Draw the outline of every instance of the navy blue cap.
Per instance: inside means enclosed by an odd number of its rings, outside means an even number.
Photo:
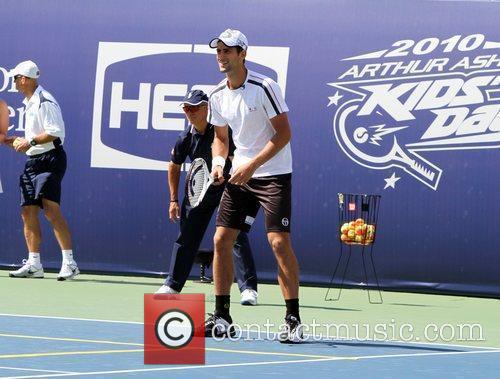
[[[186,104],[189,105],[199,105],[203,103],[208,103],[208,96],[201,90],[192,90],[187,93],[181,104],[181,106]]]

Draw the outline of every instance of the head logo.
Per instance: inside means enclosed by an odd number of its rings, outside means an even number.
[[[215,51],[206,44],[168,44],[100,42],[98,51],[93,114],[91,159],[91,167],[149,170],[165,170],[169,156],[165,154],[173,144],[179,132],[184,130],[186,123],[182,109],[179,104],[188,92],[195,89],[201,89],[207,93],[222,79],[215,62]],[[246,58],[249,64],[258,64],[260,70],[267,70],[270,75],[274,76],[285,93],[289,51],[289,47],[276,47],[256,46],[251,48]]]
[[[362,166],[381,170],[397,166],[433,190],[437,190],[443,170],[423,157],[420,152],[468,149],[500,148],[500,57],[493,52],[500,50],[500,43],[488,41],[483,34],[467,36],[458,35],[447,39],[426,38],[419,41],[407,40],[394,42],[393,48],[342,59],[349,64],[353,61],[361,62],[351,66],[338,77],[339,81],[328,83],[334,90],[327,107],[334,106],[333,126],[335,137],[339,145],[348,157]]]
[[[289,219],[287,218],[282,218],[282,220],[281,221],[283,226],[287,227],[289,224]]]

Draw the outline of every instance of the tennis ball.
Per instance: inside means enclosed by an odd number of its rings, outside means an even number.
[[[355,238],[355,231],[352,229],[350,229],[347,234],[348,238],[352,240]]]
[[[361,225],[365,224],[365,222],[362,218],[358,218],[357,220],[356,218],[355,224],[357,225]]]
[[[348,223],[344,223],[341,228],[341,233],[345,234],[347,233],[349,229],[349,225]]]
[[[361,235],[356,235],[355,238],[355,242],[361,243],[363,240],[363,236]]]
[[[368,225],[367,230],[367,238],[372,239],[374,238],[375,230],[375,225]]]
[[[355,223],[356,222],[353,221],[349,222],[349,227],[350,229],[354,229],[355,227]]]
[[[345,234],[341,234],[340,238],[342,242],[343,241],[348,241],[349,239],[349,237]]]

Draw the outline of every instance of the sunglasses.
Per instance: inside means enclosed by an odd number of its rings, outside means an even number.
[[[187,113],[195,112],[199,111],[202,107],[206,107],[206,105],[185,105],[187,106],[183,106],[183,110]]]
[[[16,80],[23,77],[23,75],[16,75],[13,77],[14,79],[15,82]]]

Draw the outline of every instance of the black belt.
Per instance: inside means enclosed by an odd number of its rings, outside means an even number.
[[[50,150],[39,154],[29,155],[29,158],[34,158],[43,156],[54,151],[59,151],[63,150],[62,143],[61,139],[59,137],[54,140],[55,141],[50,141],[53,143],[54,147],[55,148]]]

